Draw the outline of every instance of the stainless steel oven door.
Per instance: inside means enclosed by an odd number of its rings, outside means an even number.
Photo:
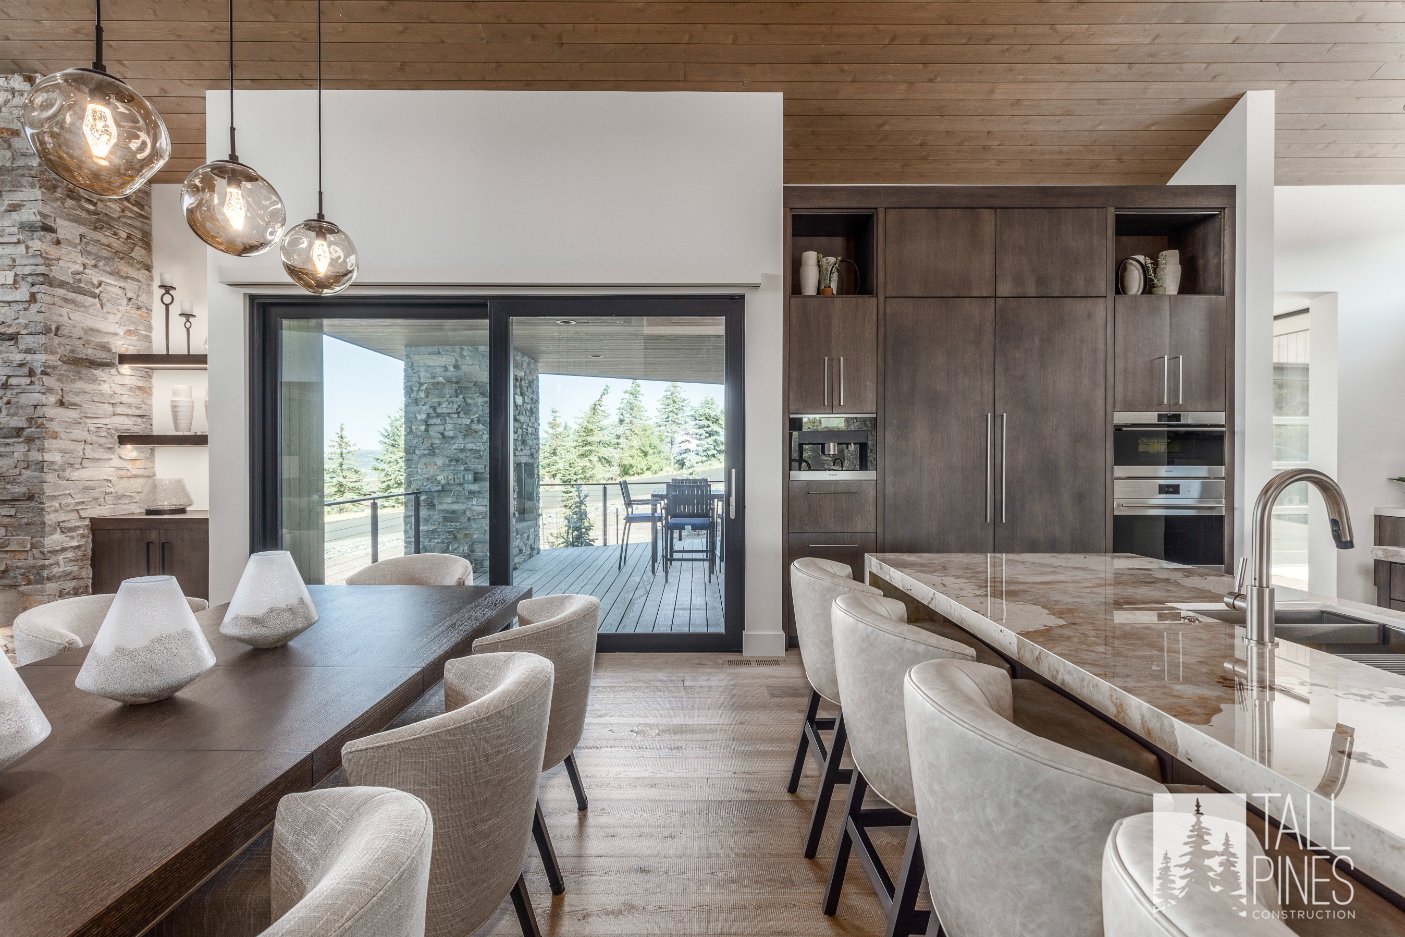
[[[1113,547],[1116,552],[1136,554],[1186,565],[1220,568],[1224,566],[1225,507],[1223,499],[1171,498],[1146,498],[1126,497],[1114,501]]]

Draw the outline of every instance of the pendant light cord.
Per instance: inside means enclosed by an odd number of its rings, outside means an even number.
[[[105,74],[106,70],[103,61],[103,42],[102,9],[101,0],[95,0],[95,13],[94,60],[92,64],[92,70]]]
[[[234,0],[229,0],[228,7],[228,59],[229,81],[229,100],[230,120],[229,131],[230,149],[229,162],[239,162],[237,154],[234,106],[235,71],[234,58]]]
[[[316,0],[316,87],[317,109],[317,153],[318,175],[318,205],[317,216],[318,220],[326,220],[323,210],[322,125],[322,25],[321,0]]]

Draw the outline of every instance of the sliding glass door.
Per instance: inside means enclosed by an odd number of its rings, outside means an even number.
[[[338,583],[369,562],[415,552],[452,553],[473,561],[476,581],[527,585],[538,595],[568,591],[600,598],[602,649],[732,649],[740,647],[744,515],[739,486],[742,463],[741,297],[511,297],[466,301],[424,298],[319,300],[281,297],[255,301],[253,330],[252,414],[254,463],[252,530],[255,548],[289,548],[309,582]]]

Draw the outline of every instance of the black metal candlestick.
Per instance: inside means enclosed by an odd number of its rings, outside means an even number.
[[[191,340],[193,320],[196,317],[194,313],[188,312],[183,312],[179,314],[183,320],[183,327],[185,331],[187,349],[186,354],[188,355],[192,353],[191,344]]]
[[[174,295],[175,287],[163,284],[159,287],[162,292],[160,299],[165,311],[165,339],[164,352],[170,355],[170,312],[171,308],[174,303]]]

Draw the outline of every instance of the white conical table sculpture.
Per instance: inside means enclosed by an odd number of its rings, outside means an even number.
[[[5,654],[0,651],[0,770],[7,768],[33,749],[50,734],[51,726],[30,692]]]
[[[251,554],[220,628],[222,634],[257,648],[270,648],[283,645],[318,621],[318,612],[289,551],[269,551]]]
[[[170,576],[151,576],[125,580],[121,584],[112,605],[97,634],[74,684],[81,690],[131,705],[167,699],[215,666],[215,656],[176,580]]]

